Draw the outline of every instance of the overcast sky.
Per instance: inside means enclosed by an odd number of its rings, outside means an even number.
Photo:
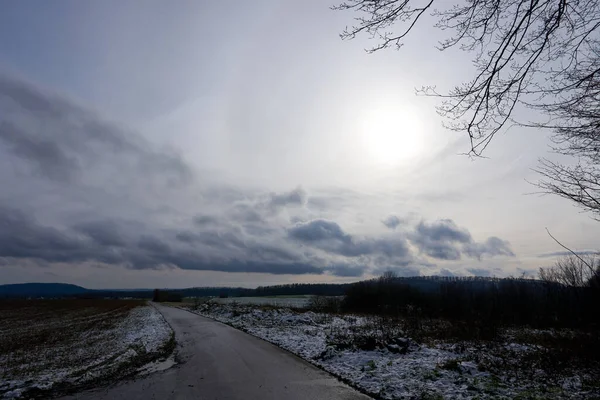
[[[594,250],[600,226],[565,200],[532,194],[536,160],[548,153],[547,132],[514,128],[496,137],[484,159],[472,160],[460,154],[469,150],[466,134],[446,131],[435,111],[436,99],[417,97],[413,88],[431,84],[443,91],[470,77],[470,55],[458,52],[440,53],[434,48],[441,34],[426,24],[417,29],[401,51],[390,50],[370,55],[362,50],[372,45],[366,37],[344,42],[337,35],[352,22],[353,14],[331,11],[324,1],[143,1],[55,1],[49,2],[15,1],[0,5],[0,274],[0,283],[37,282],[66,282],[96,288],[177,287],[220,285],[252,286],[292,282],[345,282],[368,278],[390,269],[404,276],[441,274],[497,276],[532,274],[553,262],[552,254],[561,250],[547,235],[545,228],[576,250]]]

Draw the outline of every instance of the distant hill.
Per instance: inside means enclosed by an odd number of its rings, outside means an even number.
[[[0,285],[0,298],[13,297],[65,297],[84,294],[92,292],[92,290],[79,286],[71,284],[59,283],[25,283],[21,284],[14,284]]]
[[[153,289],[106,289],[94,290],[71,284],[57,283],[26,283],[20,284],[0,285],[0,298],[55,298],[60,297],[83,298],[142,298],[151,299],[153,295]],[[171,293],[177,294],[183,297],[216,297],[224,295],[231,297],[264,296],[291,295],[326,295],[333,296],[342,295],[349,284],[289,284],[260,287],[254,289],[235,287],[201,287],[178,289],[163,289]]]

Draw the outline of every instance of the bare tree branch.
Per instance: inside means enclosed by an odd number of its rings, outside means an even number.
[[[556,194],[574,202],[600,220],[600,0],[457,0],[450,2],[427,0],[347,0],[333,9],[356,12],[355,25],[341,33],[342,39],[350,39],[364,33],[378,40],[378,44],[367,51],[374,52],[393,46],[399,49],[426,12],[436,19],[434,26],[447,32],[447,39],[440,43],[439,51],[455,47],[472,54],[476,70],[471,80],[458,84],[447,93],[438,93],[433,86],[424,86],[418,93],[442,99],[437,111],[444,117],[444,125],[450,129],[467,132],[470,140],[470,155],[481,156],[498,132],[508,126],[516,125],[553,130],[552,151],[576,160],[576,164],[562,164],[543,159],[538,170],[543,179],[537,184],[544,192]],[[519,121],[514,116],[516,109],[532,110],[548,118],[544,121]],[[432,9],[434,4],[442,8]]]
[[[561,243],[552,235],[548,229],[549,228],[545,228],[549,236],[558,244],[563,248],[568,251],[574,256],[577,258],[589,268],[593,275],[594,272],[595,274],[595,268],[591,265],[579,255],[575,252]]]

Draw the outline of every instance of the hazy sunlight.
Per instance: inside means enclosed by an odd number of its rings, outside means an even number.
[[[367,111],[361,118],[361,133],[365,146],[365,150],[376,163],[387,165],[396,165],[418,156],[423,147],[422,126],[413,110],[393,108],[379,108]]]

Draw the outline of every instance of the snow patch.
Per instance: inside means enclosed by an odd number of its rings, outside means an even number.
[[[300,312],[290,309],[257,308],[241,304],[220,304],[208,303],[193,312],[228,324],[272,343],[297,355],[375,396],[385,399],[441,398],[456,399],[512,399],[524,393],[538,393],[545,385],[532,381],[516,381],[508,376],[496,376],[480,369],[475,359],[480,349],[473,345],[463,343],[459,345],[441,342],[433,345],[416,344],[408,338],[399,337],[379,348],[368,351],[352,347],[342,348],[331,343],[334,335],[369,328],[372,324],[368,317],[348,315],[332,315],[310,312]],[[561,393],[543,392],[543,398],[581,398],[590,393],[583,392],[580,378],[576,376],[563,382]],[[532,351],[532,346],[508,343],[507,348],[519,352]]]
[[[172,337],[172,330],[159,311],[152,306],[147,305],[133,308],[122,321],[107,329],[92,329],[79,336],[78,341],[65,348],[44,348],[44,353],[32,355],[30,363],[16,366],[5,374],[9,379],[0,382],[0,398],[13,399],[27,396],[27,390],[34,389],[48,390],[60,383],[79,385],[113,373],[118,367],[131,361],[140,355],[157,353]],[[56,365],[52,364],[52,354],[70,355],[73,361]],[[6,361],[10,359],[10,354],[0,356],[0,365],[6,365]]]

